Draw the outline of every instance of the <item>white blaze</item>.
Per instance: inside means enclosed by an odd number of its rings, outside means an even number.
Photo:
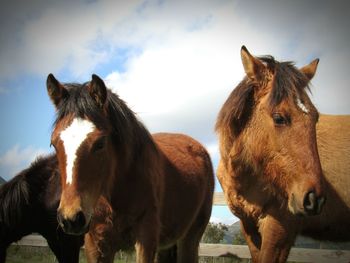
[[[82,143],[87,137],[87,135],[95,129],[95,125],[91,122],[80,118],[75,118],[72,122],[66,129],[61,132],[60,137],[62,141],[65,150],[66,158],[66,183],[71,185],[75,159],[77,156],[76,154],[78,149]]]
[[[306,107],[301,101],[300,98],[297,98],[297,105],[303,112],[308,113],[309,113],[309,111]]]

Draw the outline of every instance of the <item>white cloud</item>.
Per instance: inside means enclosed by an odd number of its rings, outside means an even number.
[[[85,80],[100,66],[119,56],[120,50],[130,49],[123,72],[114,71],[107,78],[119,93],[135,111],[141,113],[146,121],[177,112],[193,114],[199,104],[205,105],[205,109],[199,108],[202,114],[210,115],[208,122],[212,125],[215,119],[217,111],[229,92],[243,75],[239,54],[240,47],[243,43],[255,54],[273,54],[279,59],[294,60],[301,64],[307,63],[315,56],[321,56],[320,68],[315,80],[314,101],[321,111],[333,113],[350,113],[347,98],[350,93],[345,76],[349,74],[347,63],[350,59],[348,26],[350,21],[344,7],[345,1],[337,1],[337,4],[317,1],[317,6],[309,2],[290,2],[276,3],[272,1],[263,2],[219,1],[116,1],[105,0],[88,2],[53,2],[49,5],[40,0],[30,5],[20,5],[20,8],[3,8],[3,13],[12,11],[15,15],[12,22],[21,21],[23,23],[0,23],[2,31],[9,37],[4,37],[5,45],[0,46],[0,56],[5,63],[0,64],[0,78],[17,74],[21,71],[42,75],[52,72],[66,71],[73,75],[72,81]]]
[[[218,156],[219,154],[219,148],[217,143],[215,143],[217,142],[206,145],[206,148],[210,155],[213,156]]]
[[[239,51],[242,43],[254,43],[254,38],[262,34],[243,25],[238,26],[240,19],[239,15],[234,13],[234,4],[229,4],[216,7],[208,12],[203,11],[202,17],[211,17],[203,25],[194,31],[188,30],[186,25],[180,20],[179,24],[173,22],[172,9],[166,10],[169,17],[165,20],[168,27],[166,35],[157,35],[158,32],[163,32],[164,24],[159,22],[160,18],[155,9],[149,17],[146,24],[141,26],[143,32],[151,31],[147,24],[155,31],[154,36],[157,40],[154,45],[145,45],[142,52],[128,61],[123,72],[116,71],[106,76],[106,81],[109,86],[124,99],[133,110],[139,114],[151,131],[170,131],[185,132],[206,143],[210,143],[215,140],[214,127],[217,114],[223,102],[233,88],[243,77],[243,69],[241,63]],[[272,46],[271,40],[261,38],[258,48]]]
[[[1,63],[0,68],[0,77],[6,77],[17,74],[19,70],[40,75],[47,74],[48,69],[53,72],[57,72],[63,69],[70,71],[75,76],[79,77],[91,71],[98,65],[108,60],[108,55],[112,54],[108,47],[111,41],[105,38],[113,32],[115,28],[132,14],[136,7],[140,5],[142,1],[110,1],[95,1],[90,3],[65,1],[51,2],[51,5],[47,5],[44,1],[38,1],[25,5],[21,4],[21,20],[17,19],[11,24],[3,26],[12,27],[17,25],[18,21],[25,20],[24,26],[15,31],[6,30],[13,42],[8,44],[0,49],[0,55],[5,63]],[[36,16],[32,18],[34,6],[37,7]],[[16,7],[11,12],[16,13]],[[25,19],[25,17],[31,17],[31,19]],[[105,44],[105,48],[99,48]]]
[[[153,41],[149,42],[143,46],[142,52],[128,60],[124,72],[115,71],[107,76],[106,80],[109,86],[124,99],[133,110],[138,113],[152,131],[162,131],[167,130],[185,132],[208,143],[213,142],[215,137],[213,131],[217,114],[221,106],[230,92],[243,76],[243,69],[241,63],[239,51],[242,44],[246,44],[253,53],[259,55],[269,53],[281,59],[289,50],[284,50],[285,46],[295,41],[292,36],[298,33],[302,35],[297,46],[293,46],[290,52],[296,57],[292,58],[303,63],[310,62],[305,57],[319,52],[324,48],[331,51],[326,47],[312,45],[315,39],[313,33],[308,36],[306,32],[314,32],[313,28],[314,22],[305,23],[306,29],[289,28],[288,32],[272,28],[264,31],[251,22],[254,16],[246,17],[245,13],[238,12],[234,1],[223,5],[205,9],[198,17],[210,17],[198,30],[192,31],[187,30],[186,23],[186,14],[178,19],[179,23],[174,23],[174,15],[176,8],[166,10],[158,14],[158,8],[148,9],[146,23],[139,26],[138,32],[150,32]],[[315,96],[314,101],[322,111],[335,112],[349,112],[344,107],[329,109],[329,101],[324,101],[324,97]],[[328,93],[332,93],[334,101],[344,101],[343,97],[321,85],[313,93],[324,94],[323,89]],[[315,79],[315,85],[319,86],[318,79],[325,79],[330,74],[323,74],[319,73]],[[165,24],[168,31],[163,35]],[[342,90],[341,95],[349,92]],[[281,37],[276,37],[277,33],[281,33]],[[287,19],[288,24],[292,22]],[[287,25],[282,23],[282,27]]]
[[[42,149],[37,149],[31,146],[28,146],[23,148],[18,145],[14,145],[14,146],[2,155],[0,157],[0,165],[1,177],[7,180],[11,178],[16,174],[26,167],[39,156],[44,154],[47,152]]]
[[[77,2],[62,1],[53,2],[49,5],[43,1],[39,0],[27,6],[22,4],[17,15],[17,8],[14,3],[1,12],[14,13],[16,18],[10,23],[0,20],[0,28],[6,35],[3,40],[7,43],[0,47],[0,55],[5,63],[0,64],[0,76],[3,77],[17,74],[18,70],[41,75],[46,74],[48,69],[54,73],[63,69],[69,71],[76,77],[85,76],[101,64],[109,61],[118,48],[128,48],[133,47],[143,49],[144,47],[157,45],[163,41],[169,40],[169,31],[197,30],[210,21],[210,15],[206,9],[211,9],[218,5],[209,1],[202,1],[200,5],[194,2],[178,1],[167,1],[163,2],[135,0],[129,1],[113,1],[107,0],[95,1],[88,3],[83,1]],[[16,29],[11,31],[8,27]]]
[[[13,36],[1,40],[13,41],[0,46],[0,56],[4,62],[0,66],[0,79],[23,72],[44,75],[50,72],[69,72],[73,77],[67,81],[88,80],[92,72],[97,68],[128,50],[123,70],[116,69],[105,77],[108,83],[143,120],[152,132],[161,131],[170,131],[187,133],[207,145],[215,142],[214,126],[217,113],[230,92],[244,75],[239,52],[242,43],[246,45],[254,55],[273,54],[277,59],[297,61],[300,66],[317,56],[321,57],[319,69],[314,81],[313,98],[321,112],[338,113],[350,113],[348,98],[350,94],[345,76],[349,76],[349,68],[347,64],[350,59],[347,34],[349,19],[341,4],[334,5],[323,2],[315,6],[308,2],[290,2],[276,3],[272,2],[226,1],[117,1],[103,0],[88,2],[54,2],[49,5],[39,1],[27,6],[21,5],[19,10],[13,8],[16,20],[27,23],[15,24],[17,30],[10,30],[11,23],[0,23],[0,29],[4,28],[5,35],[15,32]],[[313,8],[317,8],[317,12],[309,12]],[[5,8],[3,12],[11,12]]]
[[[178,35],[177,43],[164,47],[154,49],[150,48],[146,50],[139,56],[131,60],[128,64],[126,72],[120,74],[116,72],[106,78],[110,86],[115,87],[112,89],[122,96],[137,113],[157,115],[166,114],[182,108],[189,108],[199,100],[203,103],[203,99],[214,99],[210,96],[215,92],[219,92],[230,87],[234,78],[231,73],[232,70],[243,71],[229,58],[234,56],[233,51],[217,54],[215,46],[205,44],[200,48],[197,47],[203,42],[207,42],[207,38],[188,36],[184,35]],[[182,39],[187,37],[187,41]],[[207,106],[210,106],[209,101]]]

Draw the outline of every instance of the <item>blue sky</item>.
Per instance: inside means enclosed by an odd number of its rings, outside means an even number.
[[[348,84],[350,53],[350,19],[346,1],[257,1],[163,1],[55,1],[37,0],[29,1],[5,1],[0,11],[0,156],[0,175],[7,180],[24,168],[40,154],[51,152],[49,145],[52,122],[54,118],[54,110],[47,96],[45,83],[47,75],[52,72],[61,82],[84,82],[90,80],[92,73],[96,73],[105,80],[112,89],[121,96],[138,115],[152,132],[165,131],[182,132],[192,136],[206,145],[216,166],[219,158],[214,126],[217,113],[230,92],[244,76],[239,51],[243,43],[255,55],[271,54],[279,60],[294,60],[297,66],[303,66],[315,58],[320,58],[320,64],[312,86],[312,100],[321,113],[338,114],[350,114],[350,88]],[[229,223],[236,220],[226,208],[215,207],[212,220]]]

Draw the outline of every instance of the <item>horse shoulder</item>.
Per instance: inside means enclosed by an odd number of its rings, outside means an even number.
[[[246,173],[241,173],[237,172],[238,167],[233,168],[231,164],[224,165],[223,160],[220,160],[217,171],[217,176],[224,192],[226,200],[230,209],[234,214],[240,218],[251,218],[257,222],[258,218],[262,215],[263,203],[265,199],[262,193],[259,188],[261,187],[260,182],[256,180],[256,178],[250,174]]]

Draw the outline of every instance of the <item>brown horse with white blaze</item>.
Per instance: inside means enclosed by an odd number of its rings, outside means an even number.
[[[324,181],[316,141],[316,124],[320,116],[309,98],[306,91],[309,82],[313,77],[316,71],[318,59],[298,70],[291,62],[278,62],[271,56],[259,57],[253,57],[243,45],[241,52],[242,61],[246,76],[231,94],[223,106],[218,116],[216,128],[219,138],[221,159],[219,163],[217,175],[222,187],[229,206],[232,212],[241,219],[242,231],[246,239],[254,262],[285,262],[297,234],[300,230],[299,217],[319,214],[325,202]]]
[[[214,184],[213,171],[209,155],[202,145],[190,137],[179,134],[156,134],[151,136],[145,127],[139,122],[134,114],[118,96],[107,89],[103,81],[94,74],[91,81],[83,84],[60,84],[51,73],[47,80],[48,93],[57,110],[57,115],[52,134],[52,143],[56,150],[61,176],[62,191],[61,200],[58,210],[58,219],[65,232],[72,234],[79,234],[89,231],[85,237],[86,254],[89,262],[112,262],[116,251],[136,246],[137,262],[154,262],[157,251],[158,262],[174,262],[189,263],[198,261],[198,245],[210,217]]]

